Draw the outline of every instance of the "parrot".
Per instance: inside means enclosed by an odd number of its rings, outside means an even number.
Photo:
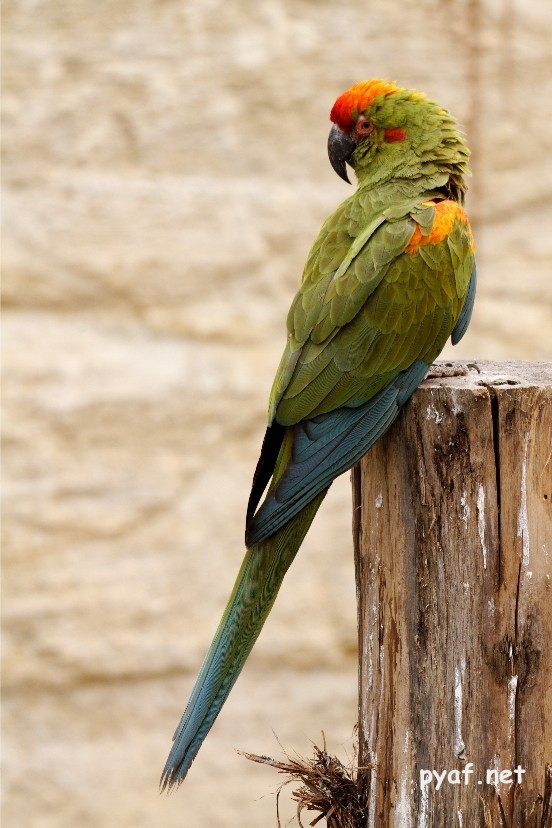
[[[334,171],[348,184],[347,164],[355,173],[358,188],[325,221],[307,257],[301,281],[287,317],[287,342],[270,392],[267,426],[253,480],[245,520],[245,555],[227,605],[178,726],[160,781],[162,791],[181,784],[230,692],[268,616],[284,578],[333,480],[356,464],[391,425],[447,342],[458,343],[470,323],[476,288],[475,247],[469,220],[463,206],[471,152],[452,114],[422,93],[381,78],[358,82],[336,99],[331,111],[327,153]]]

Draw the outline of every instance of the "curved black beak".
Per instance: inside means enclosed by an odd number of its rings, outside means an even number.
[[[333,124],[328,137],[328,154],[331,165],[337,174],[348,183],[351,183],[348,177],[345,164],[347,163],[354,169],[353,155],[356,148],[355,142],[335,124]]]

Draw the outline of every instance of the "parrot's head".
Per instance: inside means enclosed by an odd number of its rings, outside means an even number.
[[[445,110],[419,92],[400,88],[395,84],[378,78],[356,84],[338,98],[331,111],[330,119],[333,123],[328,140],[328,154],[334,170],[347,182],[346,162],[353,167],[360,183],[376,184],[395,179],[411,179],[422,178],[432,187],[440,188],[449,197],[462,201],[465,190],[464,176],[470,174],[467,164],[470,153],[463,136],[458,130],[454,118]]]

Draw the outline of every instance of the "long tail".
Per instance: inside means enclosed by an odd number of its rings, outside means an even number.
[[[326,493],[326,488],[275,534],[247,550],[226,609],[202,666],[183,716],[173,738],[173,744],[159,783],[162,790],[169,789],[183,781],[201,745],[213,724],[240,672],[258,636],[273,604],[283,579],[299,548]]]

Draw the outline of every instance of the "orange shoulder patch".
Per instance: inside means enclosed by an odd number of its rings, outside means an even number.
[[[422,245],[439,243],[451,232],[454,222],[458,219],[467,229],[471,249],[474,249],[473,239],[467,215],[460,205],[454,201],[446,200],[437,203],[432,201],[424,202],[426,204],[435,206],[435,215],[433,225],[429,234],[423,235],[419,226],[417,225],[408,245],[405,250],[406,253],[412,254],[416,254]]]

